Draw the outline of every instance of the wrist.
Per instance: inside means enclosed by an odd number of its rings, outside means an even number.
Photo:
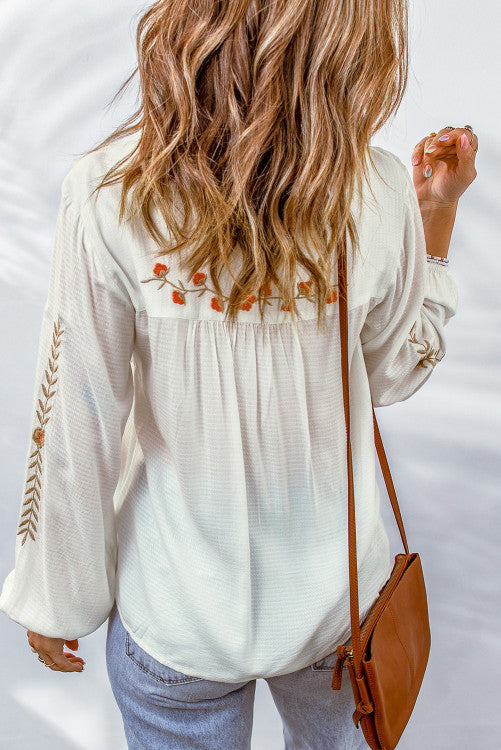
[[[443,258],[447,258],[451,237],[454,225],[457,205],[441,204],[433,204],[427,203],[422,208],[420,203],[421,213],[425,236],[427,253],[433,256],[439,256]]]
[[[423,215],[435,214],[440,215],[446,215],[455,214],[458,206],[458,200],[451,202],[442,202],[423,200],[418,200],[420,210]]]

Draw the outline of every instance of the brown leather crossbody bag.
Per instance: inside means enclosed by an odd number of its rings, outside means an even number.
[[[375,442],[383,476],[406,553],[397,554],[391,574],[362,623],[359,618],[355,515],[352,460],[350,436],[348,369],[348,324],[346,282],[346,257],[343,251],[338,261],[338,277],[343,394],[347,437],[348,489],[348,541],[351,631],[351,644],[337,647],[338,656],[333,672],[332,689],[340,689],[343,664],[346,659],[356,707],[352,717],[356,727],[361,727],[368,746],[374,750],[392,750],[396,747],[413,710],[426,669],[431,643],[426,591],[419,553],[409,553],[401,515],[374,410],[373,415]]]

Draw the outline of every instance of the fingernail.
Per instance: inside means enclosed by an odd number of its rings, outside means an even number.
[[[445,135],[443,136],[438,139],[440,141],[444,141],[449,139],[449,136],[447,135]]]
[[[463,149],[467,149],[469,145],[469,141],[468,138],[464,132],[460,140],[461,146]]]
[[[430,146],[426,148],[424,153],[432,153],[435,149],[436,151],[436,146],[430,145],[432,146]]]
[[[419,163],[419,158],[418,156],[414,156],[412,159],[412,165],[415,166]]]
[[[431,176],[432,172],[432,167],[429,165],[427,165],[424,171],[424,174],[427,178]]]

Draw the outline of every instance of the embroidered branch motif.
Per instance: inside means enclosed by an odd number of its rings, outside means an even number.
[[[45,381],[41,385],[45,400],[38,399],[40,409],[35,410],[40,424],[32,432],[32,439],[36,445],[36,450],[28,457],[34,459],[28,468],[35,470],[27,480],[27,484],[32,483],[26,490],[26,499],[22,505],[28,507],[22,514],[17,535],[24,534],[22,544],[23,546],[29,534],[34,541],[37,528],[38,517],[41,485],[40,476],[42,469],[42,456],[41,449],[44,444],[45,432],[44,427],[50,418],[48,415],[52,407],[49,402],[56,392],[53,388],[57,381],[56,373],[58,368],[56,362],[59,356],[58,348],[61,342],[61,337],[64,332],[59,320],[54,325],[51,352],[48,367],[45,371]]]
[[[414,323],[409,336],[408,341],[423,347],[422,349],[418,349],[418,353],[424,355],[419,362],[418,365],[422,367],[426,367],[428,361],[433,368],[438,362],[442,360],[445,354],[438,349],[433,349],[428,340],[424,340],[424,342],[417,340],[415,336],[415,331],[416,323]],[[442,356],[438,356],[441,352]]]
[[[179,287],[167,278],[170,269],[162,263],[156,263],[153,269],[153,276],[140,281],[144,283],[157,280],[162,282],[156,289],[161,290],[165,284],[169,284],[173,287],[172,300],[175,304],[186,305],[185,295],[194,292],[199,292],[198,297],[207,292],[213,295],[210,302],[211,308],[219,312],[224,312],[224,302],[230,299],[225,296],[217,296],[215,291],[209,288],[206,281],[207,277],[205,273],[196,272],[190,281],[196,288],[186,288],[178,278]],[[298,293],[293,299],[305,298],[314,304],[314,298],[311,292],[312,281],[302,281],[297,283]],[[239,307],[243,310],[250,310],[257,297],[251,293],[244,303]],[[270,299],[283,299],[279,296],[273,296],[270,285],[264,288],[264,293],[269,298],[264,300],[266,305],[271,305]],[[327,304],[337,301],[337,291],[332,287],[326,299]],[[290,306],[284,305],[280,309],[290,312]]]

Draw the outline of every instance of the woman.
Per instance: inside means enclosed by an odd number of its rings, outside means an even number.
[[[399,105],[407,83],[407,11],[405,2],[357,3],[327,0],[234,0],[227,2],[164,0],[153,5],[140,20],[137,36],[142,105],[128,121],[96,148],[77,159],[63,181],[48,291],[40,338],[24,496],[16,536],[15,567],[4,580],[0,608],[27,629],[28,642],[49,669],[82,672],[84,659],[67,651],[108,619],[106,660],[130,748],[250,748],[255,679],[266,679],[283,721],[287,748],[359,748],[367,745],[352,721],[353,696],[346,676],[339,692],[330,688],[337,646],[350,638],[345,433],[339,348],[337,258],[346,252],[348,280],[350,384],[361,621],[393,568],[376,481],[372,408],[403,401],[421,388],[445,353],[444,327],[457,309],[457,286],[446,259],[459,198],[474,179],[478,140],[469,126],[444,128],[421,139],[414,150],[413,173],[392,153],[368,143]]]

